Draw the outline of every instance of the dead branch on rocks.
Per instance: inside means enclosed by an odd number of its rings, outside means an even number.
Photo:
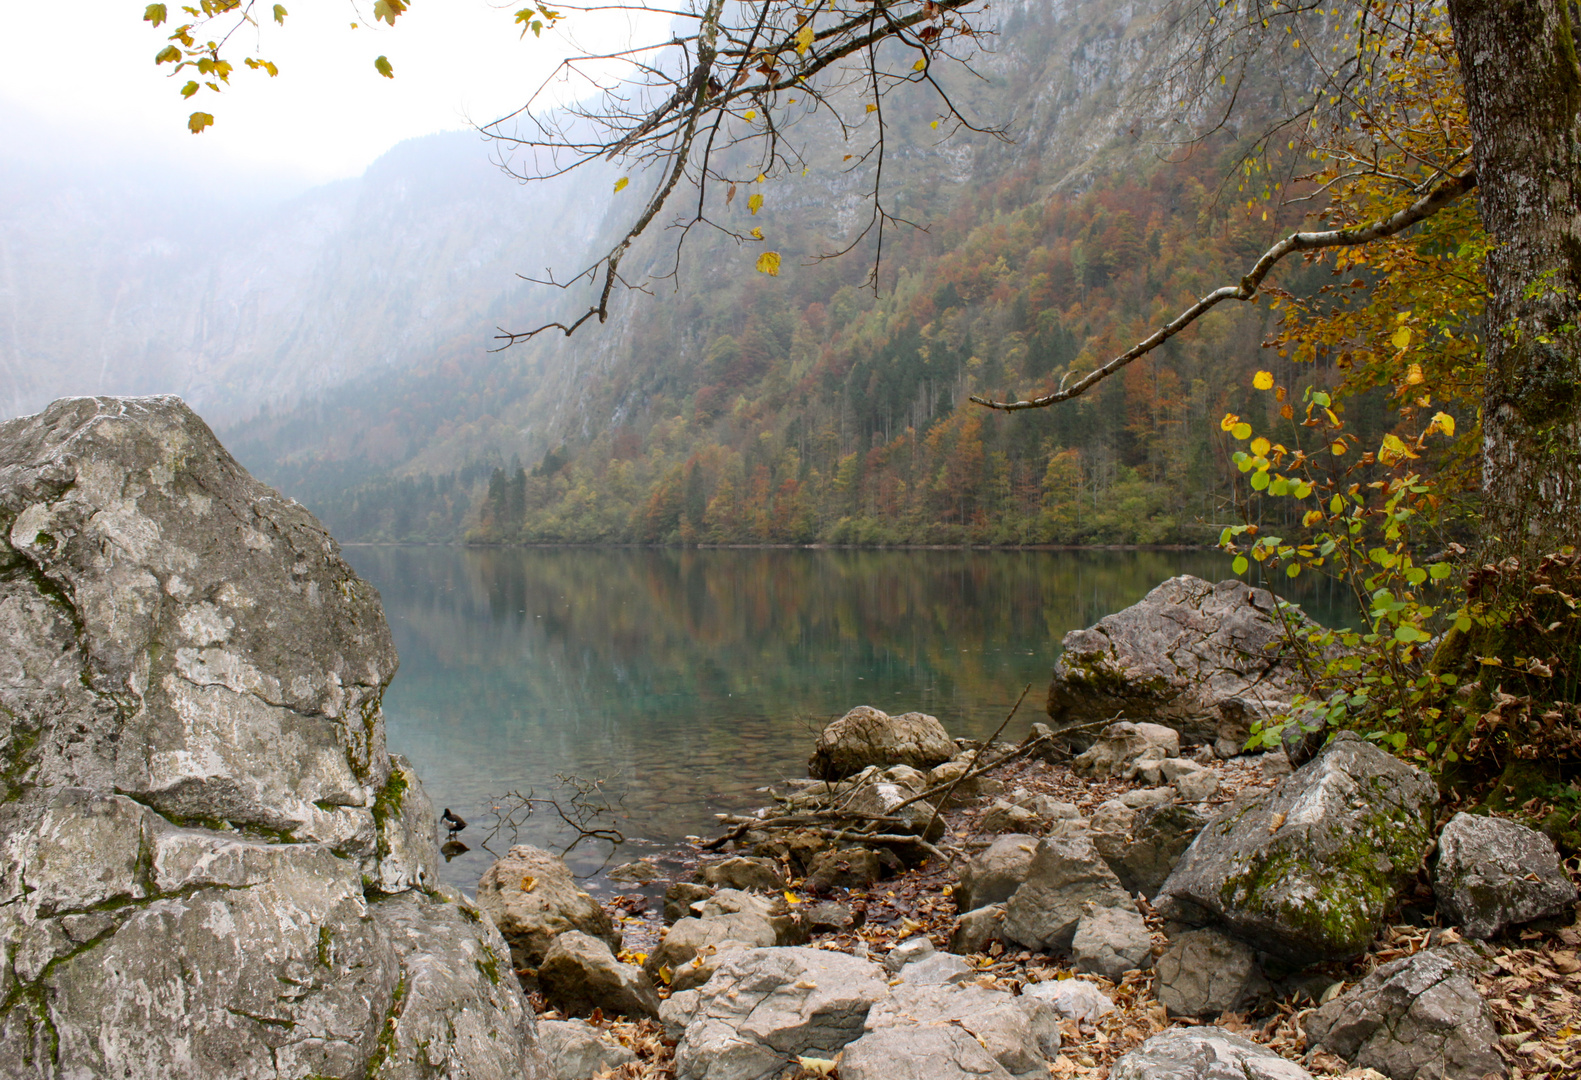
[[[603,840],[617,845],[624,842],[625,836],[613,823],[624,796],[611,796],[605,789],[606,780],[602,777],[588,778],[567,774],[556,774],[554,780],[567,792],[559,796],[538,796],[532,787],[524,794],[514,789],[503,794],[489,797],[490,811],[495,816],[495,823],[480,845],[484,850],[493,851],[489,844],[503,832],[508,832],[514,845],[521,828],[539,811],[551,811],[576,834],[562,852],[562,856],[586,840]]]

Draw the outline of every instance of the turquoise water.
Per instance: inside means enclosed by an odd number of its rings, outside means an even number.
[[[483,845],[502,792],[565,794],[555,774],[604,780],[604,790],[619,799],[616,824],[626,843],[582,842],[567,857],[590,889],[605,889],[604,870],[644,855],[664,856],[691,834],[710,834],[716,813],[746,810],[763,802],[755,788],[801,775],[819,729],[855,705],[932,713],[956,736],[987,736],[1026,685],[1034,687],[1007,734],[1019,738],[1042,714],[1048,678],[1062,635],[1132,603],[1167,576],[1188,571],[1212,579],[1227,575],[1227,560],[1213,552],[1049,552],[407,548],[352,547],[346,557],[381,592],[402,664],[385,700],[389,747],[412,759],[438,811],[447,806],[470,822],[461,837],[472,849],[443,865],[446,880],[469,891],[494,857]],[[497,852],[517,841],[561,850],[576,835],[550,812],[535,813],[514,836],[507,829],[488,843]],[[1324,604],[1299,596],[1320,617]]]

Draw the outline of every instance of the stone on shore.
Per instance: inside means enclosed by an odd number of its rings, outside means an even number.
[[[905,1031],[918,1031],[934,1025],[956,1025],[973,1037],[1007,1073],[1023,1080],[1048,1077],[1048,1062],[1056,1056],[1060,1045],[1059,1016],[1047,1002],[972,985],[913,984],[904,982],[894,987],[888,997],[874,1004],[864,1023],[868,1032],[892,1028]]]
[[[989,846],[964,863],[954,897],[961,910],[966,911],[1007,900],[1026,879],[1039,838],[1028,834],[1009,833],[997,836]]]
[[[1102,832],[1093,834],[1093,844],[1113,871],[1128,894],[1150,897],[1155,895],[1207,821],[1191,807],[1170,804],[1137,811],[1128,833]]]
[[[1051,980],[1027,985],[1022,992],[1022,996],[1035,998],[1047,1002],[1061,1017],[1090,1024],[1115,1011],[1114,1002],[1094,983],[1077,978]]]
[[[1120,715],[1173,728],[1192,738],[1217,744],[1223,757],[1239,753],[1253,721],[1283,710],[1304,687],[1298,666],[1278,655],[1284,632],[1271,593],[1233,580],[1215,584],[1184,574],[1161,583],[1136,604],[1064,637],[1046,705],[1055,734],[1093,718]],[[1297,609],[1291,613],[1303,626],[1310,623]]]
[[[1470,938],[1491,938],[1513,926],[1566,914],[1576,903],[1576,889],[1562,865],[1553,841],[1542,833],[1507,819],[1458,813],[1441,831],[1434,883],[1438,909],[1447,924],[1459,926]]]
[[[1302,1023],[1310,1046],[1324,1048],[1356,1066],[1375,1069],[1393,1080],[1481,1080],[1490,1074],[1501,1078],[1509,1073],[1496,1048],[1498,1036],[1491,1014],[1464,967],[1469,950],[1465,946],[1430,949],[1381,965],[1354,988],[1310,1014]]]
[[[1090,909],[1105,908],[1134,909],[1134,904],[1087,837],[1064,839],[1043,839],[1037,845],[1026,879],[1006,903],[1003,934],[1009,939],[1033,950],[1068,949],[1081,919]]]
[[[825,780],[841,780],[872,766],[906,765],[918,770],[929,770],[955,757],[957,748],[937,718],[916,712],[892,716],[870,706],[859,706],[826,727],[821,734],[809,763],[809,776]]]
[[[1001,902],[976,908],[962,914],[952,935],[949,947],[951,954],[964,955],[985,953],[992,942],[1004,940],[1005,905]]]
[[[769,859],[737,856],[703,866],[696,875],[701,883],[720,888],[774,892],[782,891],[787,886],[784,878]]]
[[[577,931],[569,931],[557,937],[536,973],[540,988],[549,1004],[570,1016],[590,1016],[596,1008],[608,1016],[658,1017],[659,998],[652,982],[640,968],[619,962],[605,941]]]
[[[1172,1028],[1151,1037],[1138,1048],[1123,1056],[1109,1071],[1110,1080],[1313,1080],[1307,1070],[1254,1042],[1216,1027]]]
[[[1156,724],[1121,721],[1107,725],[1090,747],[1072,760],[1070,767],[1077,775],[1099,780],[1125,776],[1127,769],[1132,769],[1131,778],[1135,778],[1134,766],[1143,761],[1161,762],[1167,758],[1177,757],[1180,749],[1179,733],[1171,728]]]
[[[1079,919],[1071,944],[1072,967],[1077,971],[1100,974],[1117,983],[1129,972],[1152,967],[1152,938],[1141,915],[1133,909],[1111,908],[1096,908]]]
[[[1366,950],[1405,883],[1418,872],[1431,841],[1431,811],[1438,797],[1430,777],[1349,732],[1341,732],[1318,756],[1265,793],[1251,796],[1226,809],[1197,836],[1153,902],[1163,916],[1193,926],[1217,926],[1233,937],[1297,966],[1351,958]]]
[[[554,1071],[555,1080],[588,1080],[606,1070],[612,1071],[637,1060],[637,1055],[630,1049],[613,1040],[601,1037],[599,1030],[583,1020],[574,1019],[566,1021],[539,1020],[538,1024],[540,1041]]]
[[[1011,1080],[1011,1076],[977,1040],[959,1026],[947,1023],[884,1028],[865,1035],[847,1046],[840,1057],[839,1074],[841,1080]]]
[[[1212,1020],[1226,1012],[1242,1012],[1271,990],[1259,967],[1253,949],[1213,929],[1200,929],[1181,934],[1156,961],[1156,996],[1170,1015]]]
[[[477,903],[499,929],[510,946],[512,965],[525,971],[538,968],[558,935],[574,930],[602,939],[613,950],[618,950],[622,941],[608,914],[590,894],[578,888],[571,872],[562,859],[530,845],[515,845],[485,871],[479,881],[476,893]]]
[[[217,1076],[377,1075],[396,1080],[445,1072],[488,1080],[550,1076],[495,927],[436,880],[435,820],[415,773],[387,753],[380,703],[397,661],[376,591],[358,578],[312,514],[250,477],[179,398],[70,398],[0,426],[0,741],[6,755],[0,811],[0,937],[8,945],[0,983],[0,1076],[19,1079],[207,1080]]]

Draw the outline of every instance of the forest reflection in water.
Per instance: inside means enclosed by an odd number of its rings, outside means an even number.
[[[622,801],[623,846],[584,842],[567,859],[589,889],[606,889],[604,870],[636,858],[670,852],[689,834],[710,834],[716,812],[738,812],[763,802],[755,788],[802,774],[818,730],[854,705],[936,714],[953,736],[983,736],[994,730],[1026,683],[1034,686],[1008,734],[1019,739],[1042,712],[1049,672],[1064,634],[1134,602],[1169,575],[1191,573],[1214,580],[1228,575],[1227,559],[1215,552],[1109,551],[918,551],[351,547],[347,559],[381,592],[402,664],[384,702],[390,749],[412,759],[437,810],[448,806],[471,823],[461,837],[473,849],[443,866],[445,880],[470,892],[494,856],[480,845],[492,823],[490,796],[513,790],[554,794],[557,774],[602,779]],[[531,818],[514,841],[560,849],[575,836],[550,814]],[[1307,587],[1291,595],[1322,620],[1336,601]],[[505,834],[489,845],[501,853],[513,840]]]

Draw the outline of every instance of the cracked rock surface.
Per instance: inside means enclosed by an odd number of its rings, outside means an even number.
[[[386,751],[380,701],[397,661],[377,594],[342,561],[337,544],[306,510],[250,477],[179,398],[64,398],[37,415],[0,423],[0,830],[0,1076],[182,1080],[218,1077],[546,1077],[550,1075],[511,977],[504,940],[478,911],[438,886],[433,812],[411,767]]]

